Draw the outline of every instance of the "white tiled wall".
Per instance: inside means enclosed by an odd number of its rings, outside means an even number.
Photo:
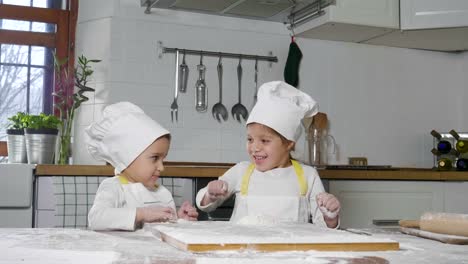
[[[165,54],[160,60],[157,56],[156,41],[162,41],[165,46],[173,47],[265,55],[271,50],[280,60],[270,68],[265,61],[259,64],[259,82],[281,79],[289,45],[289,35],[283,24],[154,9],[150,15],[145,15],[137,0],[107,1],[108,5],[96,5],[93,0],[80,1],[80,14],[77,39],[77,54],[84,53],[89,57],[104,59],[97,67],[93,85],[97,90],[88,106],[83,106],[76,128],[75,161],[82,164],[97,163],[85,152],[81,134],[86,125],[99,118],[101,109],[108,104],[123,100],[129,100],[139,105],[154,118],[168,128],[174,135],[168,160],[185,161],[236,162],[247,159],[244,148],[245,127],[230,119],[227,123],[219,124],[212,118],[211,113],[197,113],[194,109],[194,88],[198,56],[187,56],[190,73],[188,92],[179,96],[179,123],[171,124],[169,106],[173,97],[174,54]],[[331,163],[346,163],[349,156],[367,156],[370,164],[385,164],[410,167],[430,167],[432,163],[430,129],[445,131],[452,129],[468,130],[466,118],[467,108],[467,88],[468,55],[456,54],[306,39],[297,39],[304,57],[300,66],[301,89],[309,93],[319,102],[321,110],[327,113],[330,120],[330,133],[336,137],[339,153],[331,157]],[[230,109],[237,101],[236,59],[224,59],[224,102]],[[217,58],[206,57],[203,62],[207,67],[207,82],[210,108],[218,99],[216,67]],[[243,103],[250,108],[253,95],[253,61],[245,60],[243,64]],[[296,148],[301,150],[304,145],[302,138]],[[103,8],[102,15],[95,11]]]

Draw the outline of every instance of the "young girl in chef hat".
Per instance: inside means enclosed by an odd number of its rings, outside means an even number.
[[[116,176],[104,180],[98,188],[94,202],[88,216],[90,228],[96,230],[133,230],[144,223],[166,221],[170,219],[176,219],[175,213],[176,207],[171,193],[163,186],[156,183],[161,173],[164,169],[163,161],[168,152],[171,138],[169,131],[164,128],[148,116],[137,106],[128,102],[120,102],[106,107],[103,111],[103,119],[90,125],[86,130],[88,152],[96,159],[106,161],[114,166]],[[188,202],[184,202],[177,213],[177,217],[189,220],[196,220],[198,213]]]
[[[262,222],[267,221],[311,222],[317,225],[335,228],[339,225],[338,214],[340,207],[340,202],[332,195],[324,192],[324,188],[315,168],[299,163],[291,158],[290,154],[300,134],[301,118],[314,116],[318,110],[317,104],[310,96],[291,86],[281,81],[275,81],[263,84],[257,93],[258,99],[247,121],[247,151],[250,157],[250,162],[241,162],[235,165],[217,180],[211,182],[198,192],[196,202],[198,207],[203,211],[210,212],[222,204],[230,196],[235,195],[236,199],[231,221],[246,223],[258,221]]]

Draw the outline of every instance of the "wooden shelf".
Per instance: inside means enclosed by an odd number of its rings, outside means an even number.
[[[400,180],[423,181],[468,181],[468,172],[451,171],[443,172],[429,169],[407,168],[393,168],[390,170],[386,169],[382,170],[342,170],[330,169],[332,170],[322,169],[318,170],[321,179],[336,180]],[[235,164],[231,163],[208,163],[186,162],[165,162],[165,169],[162,173],[162,177],[203,178],[219,177],[227,170]],[[35,176],[114,176],[114,168],[109,165],[55,165],[39,164],[36,168]]]

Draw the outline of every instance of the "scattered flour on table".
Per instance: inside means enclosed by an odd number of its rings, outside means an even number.
[[[51,264],[80,264],[85,263],[89,264],[96,263],[102,264],[113,263],[119,259],[120,253],[109,251],[82,251],[66,250],[44,249],[37,249],[18,247],[9,248],[2,255],[2,263],[17,264],[15,263],[28,264],[44,263]]]
[[[265,215],[260,215],[252,216],[248,215],[250,216],[246,216],[238,220],[235,224],[242,225],[258,225],[269,226],[278,224],[278,222],[274,217]]]

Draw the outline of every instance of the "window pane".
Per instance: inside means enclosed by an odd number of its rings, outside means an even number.
[[[3,19],[1,24],[2,28],[3,29],[12,30],[29,31],[29,27],[30,23],[29,21],[13,20],[9,19]]]
[[[36,7],[43,7],[43,8],[47,7],[47,0],[34,0],[33,2],[33,6]]]
[[[17,5],[24,6],[31,6],[31,0],[2,0],[3,4]]]
[[[27,65],[28,63],[28,46],[22,45],[15,45],[1,44],[1,50],[0,63],[9,63],[19,65]]]
[[[0,19],[1,23],[0,22],[0,27],[1,29],[12,30],[22,31],[41,32],[55,32],[56,28],[55,24],[46,23],[38,22],[32,22],[20,20],[2,19]]]
[[[44,47],[36,46],[32,46],[31,53],[31,65],[36,65],[41,66],[45,65],[45,54],[46,48]]]
[[[27,83],[27,67],[10,66],[0,65],[0,98],[3,98],[0,101],[0,127],[4,128],[8,123],[7,118],[11,116],[19,111],[26,111]],[[4,133],[4,129],[0,129],[0,133]]]
[[[30,113],[33,114],[38,114],[42,112],[43,110],[43,93],[44,73],[44,69],[42,68],[31,68],[30,87]]]

